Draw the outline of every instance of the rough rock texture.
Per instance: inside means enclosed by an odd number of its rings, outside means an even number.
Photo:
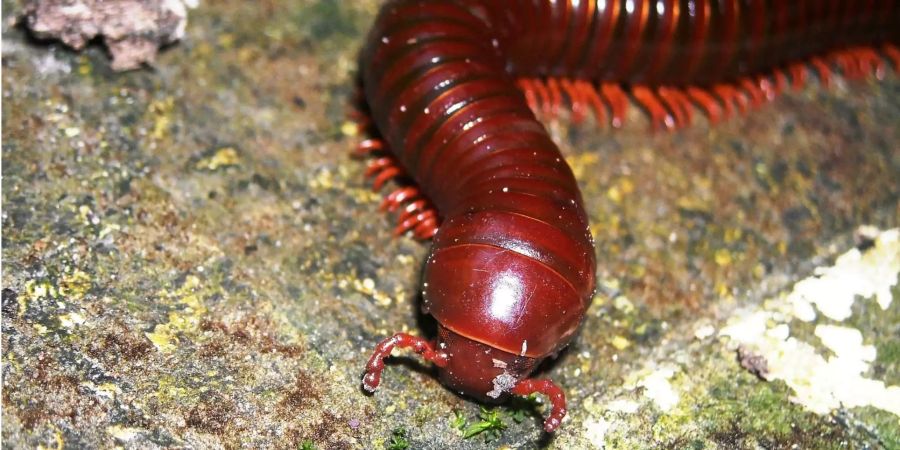
[[[900,226],[900,77],[890,72],[884,82],[842,83],[825,92],[814,83],[753,113],[712,128],[701,121],[677,134],[649,134],[644,116],[636,110],[623,131],[571,126],[564,120],[548,123],[581,182],[597,245],[601,285],[574,345],[544,370],[567,390],[571,412],[556,437],[546,438],[539,428],[543,405],[523,400],[488,412],[436,384],[429,368],[401,356],[390,363],[377,394],[368,397],[359,387],[362,368],[374,343],[397,329],[427,335],[432,325],[416,316],[416,293],[427,244],[391,236],[391,218],[377,211],[380,198],[363,179],[364,163],[348,155],[357,139],[345,118],[358,49],[379,5],[371,2],[304,1],[204,2],[192,13],[185,40],[160,56],[155,69],[114,74],[99,47],[75,53],[56,44],[34,43],[7,19],[24,5],[4,0],[2,114],[2,435],[4,448],[403,448],[521,448],[900,448],[900,418],[877,399],[890,399],[900,383],[900,302],[890,232],[858,230],[864,223],[884,231]],[[488,429],[467,439],[459,429]],[[841,376],[829,380],[810,368]]]
[[[153,63],[160,47],[175,42],[183,37],[187,22],[187,5],[196,2],[179,0],[30,0],[25,7],[25,17],[27,26],[36,37],[44,39],[57,39],[77,50],[83,49],[89,41],[95,38],[102,38],[113,59],[112,68],[117,71],[136,69],[144,63]]]

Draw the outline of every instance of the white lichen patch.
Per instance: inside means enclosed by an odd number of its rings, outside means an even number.
[[[77,326],[84,324],[86,320],[85,317],[77,312],[70,312],[72,313],[65,314],[59,317],[60,324],[63,328],[70,329],[74,328]]]
[[[127,427],[119,425],[114,425],[106,428],[106,432],[116,440],[125,443],[130,442],[138,438],[145,430],[137,428]]]
[[[632,414],[638,411],[640,404],[634,401],[625,399],[618,399],[610,402],[607,406],[608,411],[623,413],[628,414]]]
[[[715,327],[709,324],[704,324],[697,327],[694,332],[694,337],[699,340],[703,340],[714,335],[716,330],[715,331]]]
[[[660,367],[647,374],[640,374],[632,381],[626,381],[625,386],[628,389],[643,388],[643,392],[644,396],[650,399],[661,411],[665,412],[669,411],[678,404],[680,397],[670,382],[676,373],[675,369],[668,367]]]
[[[851,308],[857,296],[868,298],[874,296],[880,307],[885,310],[889,307],[892,300],[891,289],[897,282],[897,276],[900,271],[900,229],[893,229],[880,233],[874,240],[874,245],[865,251],[855,248],[839,256],[833,266],[816,268],[814,275],[798,282],[788,297],[788,301],[794,308],[795,314],[800,320],[811,321],[816,318],[810,305],[814,305],[822,314],[836,321],[842,321],[851,316]]]
[[[875,361],[876,356],[876,350],[874,346],[870,345],[863,345],[863,339],[862,334],[859,329],[830,325],[818,325],[815,330],[815,334],[827,348],[833,351],[838,358],[857,358],[862,361],[869,362]]]
[[[763,376],[769,380],[783,380],[794,392],[792,400],[819,414],[826,414],[837,408],[872,406],[900,415],[900,386],[886,386],[883,381],[865,377],[878,353],[873,345],[866,345],[862,332],[856,328],[825,324],[817,325],[814,333],[819,342],[806,342],[792,335],[791,324],[794,320],[807,321],[816,319],[815,309],[835,321],[850,318],[852,305],[858,297],[867,298],[876,297],[880,308],[887,308],[892,300],[890,291],[900,271],[900,230],[894,229],[877,234],[872,247],[865,251],[855,249],[841,255],[833,266],[816,269],[815,275],[798,282],[790,293],[768,301],[761,307],[740,311],[718,335],[731,337],[732,346],[748,348],[766,360],[767,370]],[[831,353],[822,355],[813,344],[827,348]]]
[[[583,405],[585,411],[589,411],[590,416],[583,421],[584,435],[591,444],[591,448],[602,449],[607,447],[607,439],[617,439],[630,428],[628,416],[636,413],[644,403],[628,398],[618,398],[605,403],[599,396],[586,398]],[[648,370],[641,370],[640,374],[648,374]],[[628,389],[636,389],[636,385],[632,384]]]
[[[89,381],[81,382],[80,386],[91,392],[96,396],[108,399],[113,399],[122,393],[121,389],[113,383],[103,383],[99,385]]]
[[[589,419],[584,422],[585,436],[594,447],[600,449],[605,448],[605,441],[607,433],[609,432],[613,424],[609,421],[602,417],[598,418],[593,418]]]

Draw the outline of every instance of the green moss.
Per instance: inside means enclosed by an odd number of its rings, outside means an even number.
[[[479,416],[480,420],[467,427],[463,433],[463,438],[468,439],[482,434],[487,442],[499,438],[503,430],[507,428],[501,417],[498,409],[494,408],[489,409],[482,407]]]
[[[311,38],[317,40],[329,40],[334,39],[343,40],[355,38],[359,35],[364,18],[360,11],[354,8],[352,2],[336,2],[328,0],[321,0],[316,2],[310,7],[304,10],[297,10],[298,24],[299,28],[309,33]]]
[[[406,450],[410,448],[410,444],[407,438],[407,431],[403,428],[396,428],[392,433],[390,440],[387,447],[388,450]]]
[[[899,364],[900,366],[900,340],[894,340],[890,341],[876,342],[875,345],[877,350],[877,354],[875,363],[887,368],[891,367],[896,370],[886,370],[887,375],[893,374],[898,376],[896,369]],[[887,383],[890,384],[899,384],[897,383]]]
[[[677,382],[684,391],[677,409],[659,417],[653,429],[654,437],[661,442],[676,446],[687,445],[688,440],[710,441],[729,448],[761,445],[765,447],[788,448],[795,443],[802,448],[816,448],[825,449],[841,447],[836,437],[850,439],[845,434],[845,430],[825,416],[820,416],[805,410],[799,405],[790,402],[791,390],[782,381],[768,382],[757,378],[739,369],[727,353],[718,353],[719,358],[713,358],[692,370],[689,376],[682,376]]]
[[[851,317],[844,322],[848,326],[860,329],[864,338],[864,343],[876,346],[876,358],[872,365],[871,376],[884,382],[888,385],[900,385],[900,335],[897,324],[900,323],[900,281],[892,287],[893,302],[886,310],[882,310],[874,298],[859,300],[854,303]]]
[[[875,439],[885,448],[890,449],[896,449],[900,448],[900,417],[894,414],[875,408],[868,407],[864,408],[859,408],[854,410],[859,421],[869,425],[870,431]]]

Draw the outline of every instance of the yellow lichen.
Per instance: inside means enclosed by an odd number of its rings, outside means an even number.
[[[75,269],[72,273],[64,275],[60,284],[59,293],[68,298],[76,301],[82,299],[86,292],[91,288],[92,283],[91,276],[79,269]]]
[[[174,109],[174,99],[170,97],[164,99],[152,101],[148,107],[148,113],[153,123],[153,129],[150,134],[153,139],[161,139],[166,136],[172,121],[171,117]]]
[[[220,168],[238,166],[241,164],[241,159],[236,149],[231,147],[225,147],[218,149],[211,157],[200,159],[195,165],[196,169],[214,171]]]
[[[183,404],[185,400],[189,400],[190,392],[187,388],[179,385],[179,379],[174,376],[168,375],[164,375],[159,380],[157,386],[157,391],[153,394],[162,404],[173,403]]]
[[[620,295],[613,300],[613,304],[615,308],[621,311],[626,314],[632,313],[635,309],[634,304],[626,297]]]
[[[623,199],[634,191],[634,182],[630,178],[622,177],[616,183],[607,190],[607,195],[609,199],[615,203],[621,203]]]
[[[330,189],[336,187],[333,174],[327,167],[323,169],[318,171],[313,179],[309,183],[311,188],[318,189]]]
[[[341,133],[345,136],[350,137],[355,137],[358,133],[358,125],[353,122],[349,121],[345,121],[341,127]]]
[[[219,35],[217,41],[220,46],[226,49],[230,48],[234,45],[235,39],[235,35],[228,33],[223,33]]]
[[[195,292],[201,287],[199,278],[190,274],[179,289],[174,292],[163,291],[158,295],[162,298],[174,298],[176,304],[183,305],[182,309],[170,311],[168,317],[168,322],[156,325],[152,331],[144,334],[159,351],[164,353],[173,351],[179,342],[178,333],[194,332],[207,311],[199,293]]]
[[[715,252],[714,257],[716,264],[723,267],[731,264],[733,259],[730,251],[724,248],[720,248]]]
[[[157,349],[159,352],[166,353],[174,350],[176,346],[173,342],[177,343],[177,337],[173,335],[170,324],[166,323],[167,324],[159,324],[155,326],[153,331],[145,333],[145,335]]]
[[[619,335],[615,335],[609,339],[609,343],[614,347],[619,350],[623,350],[629,347],[631,343],[628,339],[624,337]]]
[[[594,165],[600,161],[601,155],[597,152],[587,152],[571,156],[566,159],[576,178],[581,180],[587,168]]]
[[[47,281],[29,280],[25,284],[25,293],[28,299],[33,300],[37,300],[47,298],[58,298],[57,288]]]

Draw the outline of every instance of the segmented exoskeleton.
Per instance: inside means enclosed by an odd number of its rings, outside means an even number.
[[[386,209],[402,209],[397,232],[411,230],[420,238],[434,238],[424,275],[423,309],[439,322],[436,344],[400,332],[380,343],[369,361],[363,383],[368,391],[377,388],[386,358],[395,346],[411,348],[441,368],[441,379],[448,387],[486,402],[536,392],[550,395],[552,409],[543,427],[553,432],[566,413],[564,393],[551,381],[527,378],[541,361],[563,349],[575,335],[595,288],[595,255],[587,217],[574,176],[533,111],[552,115],[565,103],[571,104],[573,121],[582,119],[590,110],[599,122],[620,126],[631,98],[647,110],[654,127],[674,128],[690,123],[696,105],[714,122],[772,99],[788,85],[802,86],[811,67],[827,86],[835,66],[847,78],[884,74],[887,61],[900,66],[900,2],[884,0],[654,0],[465,1],[411,0],[389,2],[381,11],[360,58],[360,74],[368,115],[358,119],[375,136],[360,143],[360,152],[379,154],[366,173],[376,177],[375,187],[402,173],[417,185],[399,187],[384,200]]]

